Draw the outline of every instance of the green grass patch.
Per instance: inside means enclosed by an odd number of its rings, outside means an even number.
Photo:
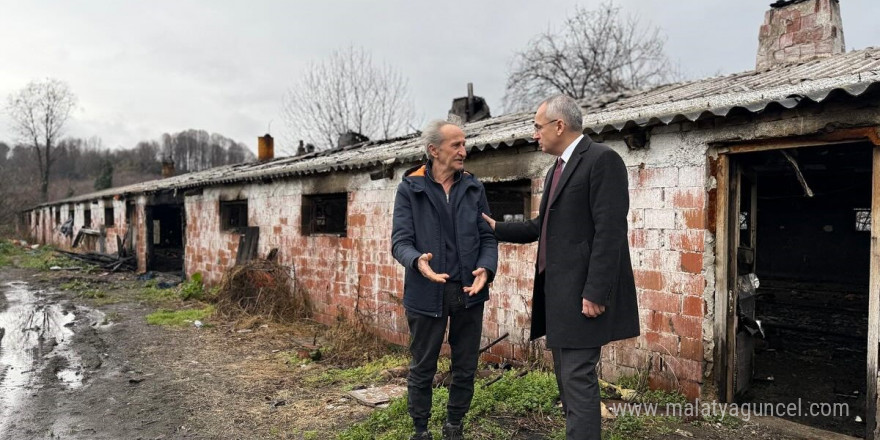
[[[661,390],[649,390],[640,393],[636,400],[641,403],[656,404],[662,406],[670,404],[679,404],[684,405],[687,401],[686,397],[680,393],[676,392]]]
[[[487,380],[477,380],[475,386],[475,391],[470,410],[465,419],[468,438],[481,439],[511,438],[518,427],[505,427],[499,420],[531,414],[539,414],[551,417],[551,424],[563,423],[561,412],[555,405],[558,395],[555,378],[550,372],[533,371],[522,375],[516,370],[503,372],[503,378],[486,387]],[[406,439],[412,432],[412,423],[407,411],[407,398],[394,400],[388,408],[374,412],[366,421],[352,426],[338,435],[338,440],[360,440],[375,439],[379,440]],[[428,426],[436,438],[440,438],[442,425],[446,417],[446,405],[448,401],[448,389],[440,387],[433,390],[432,416]]]
[[[645,416],[626,415],[618,417],[614,420],[606,431],[603,436],[606,440],[630,440],[634,438],[652,438],[659,435],[663,436],[671,434],[675,431],[675,427],[679,425],[681,421],[679,418],[668,416]]]
[[[171,310],[161,309],[151,314],[146,317],[148,323],[152,325],[179,326],[186,326],[191,325],[196,320],[204,320],[213,313],[214,309],[212,305],[201,309],[193,309]]]
[[[362,385],[373,382],[379,379],[382,372],[395,367],[405,366],[409,363],[409,359],[403,355],[395,354],[391,354],[367,363],[361,366],[346,369],[334,368],[327,370],[317,377],[310,380],[314,383],[352,385]],[[446,367],[448,370],[448,360]]]
[[[78,267],[89,266],[87,264],[73,260],[55,252],[55,248],[50,246],[43,246],[35,250],[15,247],[16,249],[11,256],[12,262],[14,266],[27,269],[47,270],[51,267],[55,266],[64,267]]]
[[[59,285],[59,288],[63,290],[81,291],[89,289],[91,286],[89,282],[82,280],[77,279],[67,282],[63,283]]]
[[[11,243],[7,241],[2,241],[0,244],[0,267],[13,266],[13,257],[19,253],[19,248]]]
[[[171,288],[161,289],[157,287],[157,280],[148,280],[140,291],[138,296],[144,300],[155,302],[159,302],[171,300],[177,298],[177,294],[176,289]]]
[[[99,299],[104,298],[108,295],[104,291],[96,289],[89,289],[80,292],[77,296],[81,298],[92,299]]]
[[[156,302],[160,302],[177,299],[185,301],[192,300],[197,300],[201,301],[210,299],[212,296],[216,296],[217,289],[207,289],[204,287],[201,274],[197,272],[192,275],[190,279],[185,281],[174,287],[166,288],[159,288],[158,280],[154,279],[146,281],[139,295],[144,300]]]

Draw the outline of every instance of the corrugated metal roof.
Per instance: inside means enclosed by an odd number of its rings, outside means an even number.
[[[581,102],[585,113],[584,124],[588,132],[597,133],[615,132],[632,128],[699,120],[708,117],[724,117],[737,108],[754,113],[759,112],[774,104],[791,109],[803,101],[823,102],[832,92],[842,92],[857,97],[880,82],[880,49],[868,48],[809,62],[762,71],[752,71],[660,86],[652,89],[605,95]],[[313,153],[305,156],[277,158],[271,161],[231,165],[169,178],[105,190],[48,203],[53,204],[96,199],[122,194],[148,193],[163,190],[180,190],[229,183],[266,180],[295,176],[414,162],[424,157],[424,148],[416,135],[411,135],[391,140],[372,141],[345,148]],[[531,142],[533,112],[505,115],[466,125],[464,129],[472,149],[493,149]]]

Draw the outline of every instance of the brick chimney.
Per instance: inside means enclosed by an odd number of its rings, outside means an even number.
[[[780,0],[770,5],[771,9],[765,13],[765,20],[760,29],[759,38],[759,46],[756,63],[756,70],[765,70],[784,65],[799,63],[846,52],[845,48],[839,0]]]
[[[174,162],[172,158],[163,156],[161,164],[162,166],[162,178],[166,178],[174,176],[175,172],[175,166]]]
[[[258,138],[258,161],[265,161],[270,160],[274,158],[274,139],[268,134]]]

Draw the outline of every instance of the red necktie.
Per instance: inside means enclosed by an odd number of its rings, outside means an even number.
[[[546,237],[547,225],[550,207],[559,180],[562,172],[565,161],[560,156],[557,160],[556,167],[553,174],[548,192],[548,193],[543,196],[546,197],[547,201],[543,215],[543,219],[542,224],[539,241],[538,256],[538,273],[543,273],[546,267]]]

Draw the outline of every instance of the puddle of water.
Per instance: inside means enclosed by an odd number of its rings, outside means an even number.
[[[75,332],[68,326],[76,319],[74,314],[64,310],[57,304],[52,303],[48,294],[43,291],[31,290],[26,282],[17,281],[8,283],[0,287],[0,295],[6,296],[7,308],[0,312],[0,328],[4,329],[4,334],[0,342],[0,433],[4,433],[6,422],[14,411],[23,405],[28,391],[39,386],[39,378],[45,364],[44,360],[54,356],[63,356],[67,361],[67,366],[56,373],[60,381],[72,389],[82,385],[80,360],[70,347],[70,341]]]

